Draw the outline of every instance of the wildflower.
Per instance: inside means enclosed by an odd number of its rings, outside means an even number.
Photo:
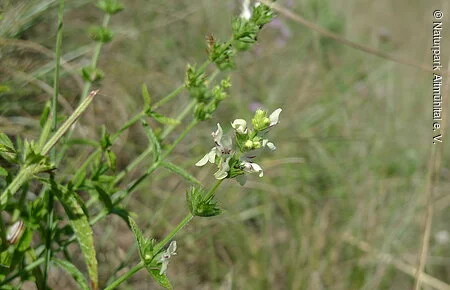
[[[166,251],[162,253],[157,262],[162,264],[161,267],[159,274],[161,275],[165,274],[171,257],[172,256],[176,255],[176,247],[177,249],[176,241],[172,241]]]
[[[211,149],[209,153],[208,153],[200,160],[194,165],[199,166],[204,166],[208,161],[211,163],[215,163],[215,158],[216,156],[220,157],[223,155],[228,155],[231,153],[232,149],[232,142],[231,137],[227,136],[223,137],[223,131],[219,123],[217,124],[218,128],[217,131],[211,134],[213,138],[216,145],[216,146]]]
[[[237,132],[242,135],[247,134],[247,122],[245,120],[241,119],[237,119],[233,121],[232,126],[236,131]]]
[[[260,165],[257,164],[252,162],[244,161],[241,163],[241,167],[242,165],[244,171],[250,173],[259,173],[259,177],[262,177],[263,175],[263,170]]]
[[[276,149],[276,146],[271,142],[267,139],[263,139],[262,144],[263,147],[268,147],[271,151],[272,149],[272,151]]]
[[[277,109],[269,116],[270,122],[270,127],[275,126],[277,123],[278,125],[279,120],[279,116],[282,110],[283,109],[279,108]]]
[[[218,171],[214,173],[215,178],[220,180],[226,178],[235,178],[243,186],[247,180],[246,173],[257,173],[261,178],[264,174],[261,166],[253,161],[260,151],[259,149],[266,147],[271,150],[275,150],[276,146],[265,137],[269,130],[271,128],[279,123],[279,116],[282,110],[278,108],[267,117],[267,112],[259,109],[255,112],[255,116],[252,120],[253,128],[249,128],[245,119],[236,119],[230,124],[235,132],[235,149],[230,136],[225,136],[219,123],[217,129],[212,135],[215,145],[203,158],[196,163],[196,166],[202,166],[209,162],[218,165]]]

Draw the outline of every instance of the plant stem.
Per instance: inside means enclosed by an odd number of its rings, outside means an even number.
[[[153,251],[153,259],[161,251],[168,242],[172,240],[173,237],[191,221],[195,217],[189,212],[178,225],[160,242],[156,245]],[[141,261],[135,266],[105,288],[105,290],[114,289],[122,283],[134,275],[136,272],[145,267],[144,263]],[[208,192],[206,196],[211,197],[217,189],[222,182],[223,178],[222,180],[217,180],[213,186]]]
[[[115,179],[113,183],[113,185],[115,185],[129,172],[133,169],[141,162],[153,151],[152,147],[149,147],[142,153],[123,170],[118,174],[117,174]],[[179,121],[183,120],[189,112],[194,106],[196,102],[197,101],[192,101],[186,106],[176,119]],[[162,139],[166,138],[171,131],[175,128],[175,125],[171,125],[167,127],[166,127],[161,136]]]
[[[93,91],[79,106],[65,122],[61,126],[58,130],[50,139],[44,146],[40,154],[46,156],[53,147],[61,138],[87,108],[92,101],[97,92],[98,91]],[[34,164],[29,164],[31,165],[26,165],[20,169],[18,173],[13,180],[4,191],[0,197],[0,207],[6,203],[10,195],[14,195],[26,181],[28,181],[33,175],[38,172],[35,172],[38,165]]]
[[[212,197],[217,188],[218,188],[223,181],[223,179],[219,179],[221,180],[217,180],[213,186],[208,192],[205,199],[207,200]]]
[[[51,130],[54,135],[57,129],[57,106],[59,91],[60,69],[60,65],[62,49],[63,16],[64,14],[64,0],[59,0],[58,23],[56,39],[55,65],[54,80],[54,92],[52,100],[51,114],[52,118],[52,123]],[[53,191],[49,189],[48,193],[47,208],[47,227],[46,229],[47,233],[45,241],[46,252],[45,254],[44,273],[43,282],[46,289],[48,288],[47,282],[49,268],[49,264],[51,259],[52,253],[51,244],[52,232],[52,228],[54,220],[54,200]],[[53,148],[50,153],[50,160],[55,163],[56,160],[56,150],[57,149]]]
[[[98,42],[95,47],[91,62],[91,66],[94,70],[97,67],[98,61],[103,44],[102,42]],[[82,93],[81,97],[80,102],[84,100],[87,97],[88,93],[91,89],[92,83],[90,82],[85,82]],[[104,16],[102,26],[103,28],[107,28],[108,25],[111,17],[107,12]]]
[[[144,264],[142,261],[136,265],[128,271],[121,276],[116,280],[106,287],[104,290],[111,290],[116,288],[122,283],[127,280],[137,272],[146,266]]]
[[[165,238],[160,242],[156,245],[154,251],[155,255],[159,253],[162,249],[178,232],[191,221],[194,216],[190,213],[184,217],[184,218]]]

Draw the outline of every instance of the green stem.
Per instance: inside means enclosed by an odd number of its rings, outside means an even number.
[[[54,92],[52,100],[52,106],[51,110],[52,120],[52,124],[51,129],[52,133],[55,133],[57,129],[57,105],[59,92],[60,78],[60,67],[62,48],[63,23],[64,7],[64,0],[59,0],[58,21],[58,25],[56,38],[56,42],[54,84]],[[52,254],[51,244],[52,234],[52,227],[54,219],[54,199],[53,192],[51,189],[48,193],[47,208],[48,215],[47,216],[47,233],[45,242],[46,250],[44,268],[44,276],[43,278],[44,286],[47,290],[48,287],[47,282],[49,267],[50,262]],[[56,151],[54,147],[50,153],[50,158],[54,163],[56,160]]]
[[[90,104],[97,93],[99,91],[92,91],[85,100],[83,100],[77,108],[61,126],[58,130],[52,137],[44,146],[41,153],[43,155],[47,155],[49,152],[53,147],[62,137],[69,129],[81,115],[87,108]]]
[[[147,156],[152,153],[153,150],[152,147],[149,147],[142,153],[123,170],[118,174],[117,174],[115,179],[112,185],[116,185],[119,181],[123,179],[127,173],[134,169],[139,163],[146,159]],[[194,106],[196,102],[195,100],[189,103],[183,110],[176,119],[179,121],[182,121]],[[166,127],[161,136],[162,139],[166,138],[173,130],[176,126],[175,125],[171,125],[167,127]]]
[[[6,228],[3,221],[3,219],[0,215],[0,233],[1,245],[0,249],[2,250],[7,248],[8,246],[6,231]]]
[[[0,286],[6,285],[10,282],[24,273],[28,272],[32,270],[40,265],[45,262],[45,260],[44,258],[40,258],[26,266],[19,272],[12,276],[8,278],[3,281],[0,281]]]
[[[183,219],[163,240],[156,245],[153,251],[154,255],[152,256],[154,257],[164,248],[166,244],[172,240],[174,236],[186,226],[194,217],[190,212]],[[105,288],[105,290],[114,289],[122,283],[132,277],[136,272],[145,267],[144,263],[142,261],[139,263]],[[223,180],[217,180],[211,189],[207,192],[207,197],[211,197],[217,189]]]
[[[144,264],[142,261],[136,265],[128,271],[121,276],[116,280],[106,287],[104,290],[110,290],[115,289],[122,283],[127,280],[137,272],[146,266]]]
[[[75,122],[87,108],[92,101],[97,91],[94,91],[86,98],[72,114],[61,126],[58,130],[50,139],[44,146],[40,154],[43,155],[47,155],[52,148]],[[38,165],[32,164],[21,168],[18,173],[13,180],[4,191],[0,197],[0,207],[4,205],[8,200],[10,195],[14,195],[26,181],[28,181],[36,172]]]
[[[158,108],[162,105],[168,102],[175,97],[181,93],[181,92],[185,87],[185,85],[181,85],[168,95],[154,104],[155,105],[151,106],[152,110],[156,110]]]
[[[103,44],[104,43],[100,42],[95,46],[91,62],[91,66],[94,70],[97,67],[98,61]],[[80,101],[82,101],[86,98],[88,94],[91,89],[92,83],[90,82],[85,82],[82,93]],[[110,15],[106,13],[104,16],[102,26],[103,28],[107,28],[108,25],[110,20]]]
[[[218,188],[223,181],[223,179],[219,179],[221,180],[217,180],[213,186],[208,192],[205,199],[207,200],[212,197],[217,188]]]
[[[191,221],[194,216],[190,213],[184,217],[184,218],[165,238],[155,246],[154,251],[155,254],[159,253],[170,240],[185,226]]]

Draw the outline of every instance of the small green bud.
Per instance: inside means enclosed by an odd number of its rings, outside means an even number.
[[[266,112],[264,110],[258,109],[257,109],[255,113],[255,117],[253,118],[264,118],[266,116]]]
[[[245,149],[248,149],[249,150],[253,148],[253,142],[251,140],[247,140],[244,145]]]
[[[90,82],[92,83],[97,82],[103,79],[104,75],[103,71],[102,71],[99,69],[88,66],[83,68],[82,67],[81,73],[83,78],[86,82]]]
[[[190,211],[194,216],[209,217],[219,215],[221,211],[217,204],[214,200],[214,196],[207,197],[203,189],[196,187],[191,187],[186,193],[186,200]]]
[[[209,54],[209,58],[212,62],[216,64],[219,69],[222,70],[231,69],[235,67],[235,65],[232,59],[234,57],[235,53],[231,44],[229,43],[223,43],[215,42],[210,45],[208,50]]]
[[[270,120],[266,115],[268,114],[264,111],[259,109],[255,112],[255,115],[253,119],[252,118],[252,123],[255,130],[260,131],[264,130],[266,128],[270,125]]]
[[[108,14],[115,14],[123,10],[124,8],[124,6],[117,0],[100,0],[97,4],[96,6],[103,11]]]
[[[274,15],[273,11],[269,6],[262,4],[259,5],[253,9],[252,15],[250,19],[250,21],[254,23],[260,27],[260,28],[271,21],[273,19]]]
[[[94,40],[102,43],[106,43],[111,41],[113,37],[113,32],[110,30],[104,27],[98,26],[92,26],[89,30],[89,32],[90,38]]]
[[[258,141],[253,141],[252,144],[254,149],[258,149],[261,148],[261,143]]]

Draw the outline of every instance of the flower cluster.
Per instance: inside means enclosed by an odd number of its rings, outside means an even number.
[[[236,119],[231,124],[234,131],[235,142],[233,143],[232,137],[223,133],[223,129],[218,122],[217,129],[212,135],[215,146],[200,160],[196,164],[196,166],[203,166],[209,162],[218,165],[218,170],[214,175],[216,179],[232,178],[236,177],[237,181],[243,186],[246,181],[246,177],[245,173],[258,173],[261,178],[263,175],[263,168],[253,161],[259,151],[265,147],[271,150],[275,150],[276,148],[273,142],[269,141],[266,137],[269,130],[279,122],[279,116],[282,110],[279,108],[267,117],[267,111],[257,110],[252,121],[253,128],[249,128],[245,119]]]

